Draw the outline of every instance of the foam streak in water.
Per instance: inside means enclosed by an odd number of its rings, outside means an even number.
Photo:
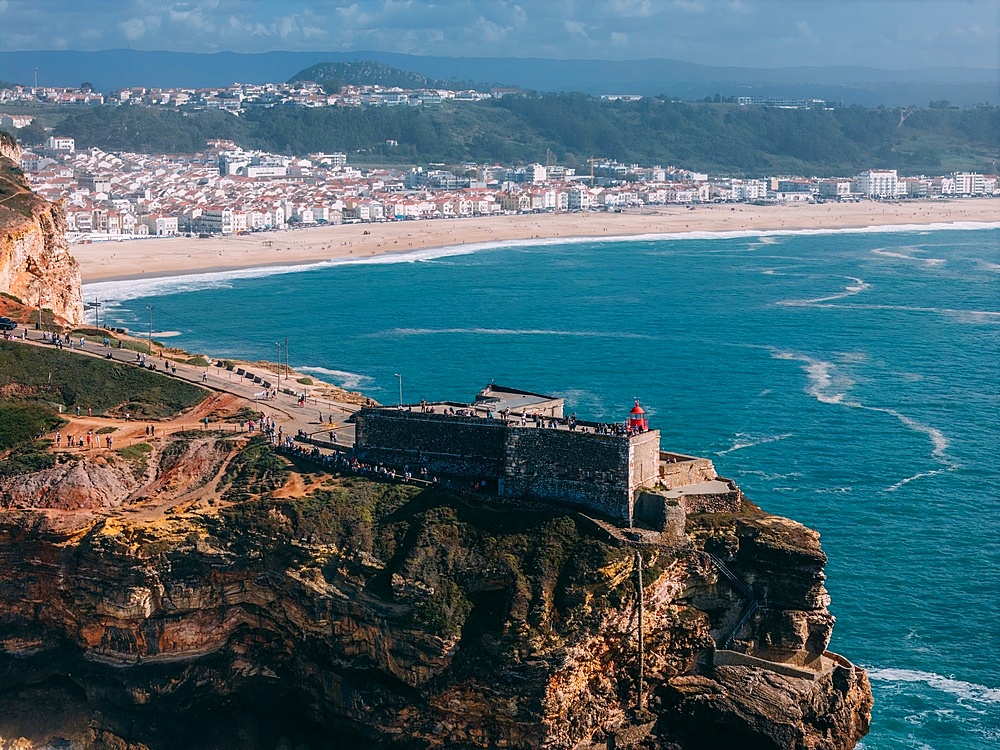
[[[926,435],[932,443],[932,456],[937,460],[953,468],[954,464],[948,460],[946,453],[949,443],[947,437],[938,429],[914,419],[892,408],[866,405],[855,400],[847,400],[845,390],[854,384],[849,378],[835,375],[836,365],[830,362],[813,358],[802,354],[772,349],[772,355],[777,359],[801,362],[808,377],[806,392],[822,403],[842,405],[848,407],[887,414],[897,419],[909,429]],[[913,477],[903,482],[912,481]]]
[[[804,306],[830,302],[856,295],[870,288],[870,285],[860,278],[847,276],[843,277],[854,283],[846,286],[843,291],[839,293],[818,298],[801,300],[788,300],[779,302],[780,305],[793,306]]]
[[[332,379],[343,388],[350,389],[360,388],[373,381],[370,377],[365,375],[317,366],[296,366],[294,369],[301,372],[314,373],[318,375],[326,376]]]
[[[792,437],[792,433],[770,436],[753,436],[742,433],[738,433],[734,438],[732,446],[726,449],[716,452],[716,455],[725,455],[732,452],[775,442]]]
[[[446,328],[442,329],[420,328],[395,328],[387,332],[391,334],[407,336],[432,335],[451,335],[460,334],[506,336],[553,336],[607,338],[642,339],[651,337],[645,335],[619,331],[611,332],[589,331],[576,331],[541,329],[512,329],[490,328]],[[385,332],[379,332],[371,336],[384,336]]]
[[[922,683],[934,689],[954,695],[961,699],[990,704],[1000,704],[1000,689],[960,680],[930,672],[915,670],[888,668],[868,668],[869,679],[874,682],[895,683]]]

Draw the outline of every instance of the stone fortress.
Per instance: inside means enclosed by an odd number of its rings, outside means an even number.
[[[476,482],[501,498],[549,502],[599,514],[624,527],[641,526],[662,532],[682,521],[684,512],[738,511],[742,495],[733,481],[719,478],[710,460],[660,450],[660,431],[650,429],[638,401],[623,424],[602,424],[564,416],[564,400],[491,384],[478,393],[473,403],[439,402],[431,404],[367,407],[356,413],[354,453],[360,460],[398,468],[409,467],[413,473],[425,468],[430,474]]]

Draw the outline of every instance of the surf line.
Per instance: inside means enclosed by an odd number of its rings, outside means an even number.
[[[776,304],[786,306],[805,306],[834,301],[857,295],[871,288],[871,285],[859,278],[850,276],[841,277],[854,283],[845,286],[843,291],[839,293],[818,298],[799,300],[788,300],[780,301]]]

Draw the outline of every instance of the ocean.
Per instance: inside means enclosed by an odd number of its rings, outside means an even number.
[[[667,449],[709,457],[760,506],[818,529],[829,558],[827,583],[837,621],[831,648],[868,669],[876,699],[871,733],[862,743],[864,750],[992,750],[1000,745],[1000,476],[1000,225],[753,234],[687,235],[470,247],[358,262],[86,285],[85,298],[105,301],[104,320],[145,333],[152,305],[153,337],[210,356],[274,360],[286,341],[293,368],[394,403],[402,377],[403,399],[470,399],[489,382],[566,397],[568,412],[603,421],[622,420],[638,398]]]

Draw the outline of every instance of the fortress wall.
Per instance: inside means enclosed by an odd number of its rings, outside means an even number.
[[[661,452],[660,457],[659,473],[660,481],[667,489],[675,489],[682,486],[701,483],[715,479],[717,475],[714,466],[710,460],[703,458],[684,457],[676,454]]]
[[[680,503],[686,513],[738,513],[741,508],[741,497],[738,491],[724,493],[695,495],[684,494],[680,496]]]
[[[589,508],[612,518],[628,521],[631,510],[631,493],[628,484],[630,453],[630,441],[626,438],[558,430],[512,427],[507,430],[506,459],[500,493],[505,497],[526,497]]]
[[[629,441],[629,489],[633,490],[641,486],[651,486],[657,482],[659,474],[660,434],[658,430],[652,430],[632,437]]]
[[[488,478],[498,478],[503,471],[505,425],[498,420],[382,409],[365,409],[357,412],[355,450],[360,459],[367,462],[379,462],[398,467],[408,464],[414,469],[425,467],[432,473]]]

